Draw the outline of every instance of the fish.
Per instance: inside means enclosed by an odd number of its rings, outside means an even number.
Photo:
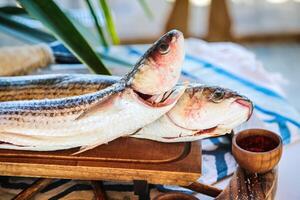
[[[148,139],[163,142],[186,142],[198,140],[210,137],[218,136],[230,133],[233,129],[249,119],[253,110],[253,104],[247,97],[240,95],[235,91],[217,86],[210,86],[197,83],[191,83],[185,90],[183,95],[179,99],[173,108],[165,114],[159,119],[143,127],[132,134],[126,136],[144,139]],[[81,88],[79,92],[89,92],[96,89],[94,87],[103,84],[101,87],[105,87],[118,81],[120,77],[92,75],[49,75],[51,76],[41,78],[37,76],[28,77],[22,77],[21,80],[34,80],[31,89],[39,89],[38,83],[47,82],[42,91],[48,91],[51,98],[54,92],[62,93],[66,88],[71,89],[76,85],[76,89]],[[31,147],[27,147],[31,150],[44,148],[45,149],[65,149],[69,147],[67,144],[71,144],[74,138],[65,137],[58,140],[44,137],[34,138],[38,140],[39,146]],[[78,136],[76,141],[85,141],[84,137],[89,137],[88,135]],[[16,86],[20,82],[15,79],[11,79],[10,84]],[[33,93],[29,98],[40,97],[37,93]],[[68,95],[72,95],[72,90],[66,90],[69,91]],[[0,77],[0,87],[2,86]],[[52,145],[47,141],[52,141]]]
[[[248,98],[229,89],[216,86],[210,86],[197,83],[191,83],[185,90],[184,94],[179,99],[174,107],[160,118],[152,123],[147,125],[135,133],[130,137],[140,138],[170,143],[175,142],[189,142],[210,137],[220,136],[230,132],[235,128],[249,119],[253,111],[253,103]]]
[[[61,135],[60,136],[46,135],[26,135],[24,134],[0,132],[1,141],[4,137],[6,142],[1,144],[0,143],[0,148],[25,150],[44,151],[50,151],[68,149],[92,143],[97,139],[103,141],[104,136],[100,134],[97,134],[93,131],[82,133],[65,136]],[[168,103],[173,103],[173,99],[169,102],[169,97],[162,97],[167,96],[173,95],[177,98],[182,95],[185,86],[175,86],[172,90],[167,93],[163,94],[158,98],[160,102],[153,106],[160,107],[164,100]],[[115,126],[114,130],[122,128],[124,125],[118,121],[110,121],[106,123],[110,123],[111,126]],[[105,130],[105,135],[111,135],[113,130]],[[125,134],[117,137],[122,137],[127,136],[131,132],[124,132]],[[137,118],[143,117],[144,114],[139,114]],[[132,118],[133,123],[138,120],[136,118]],[[135,112],[137,110],[133,110],[128,112],[131,113]],[[127,127],[131,125],[130,123],[126,122]],[[13,145],[10,144],[14,141]],[[110,140],[104,143],[108,143]],[[136,115],[138,112],[133,114]],[[7,141],[12,141],[8,143]]]
[[[46,138],[48,143],[68,136],[72,142],[68,144],[68,148],[81,147],[78,153],[91,149],[99,145],[107,143],[117,138],[134,132],[140,128],[156,120],[173,107],[184,91],[184,86],[175,86],[179,78],[184,57],[184,41],[183,34],[176,30],[172,30],[163,36],[149,48],[136,64],[132,70],[115,83],[105,88],[95,92],[61,98],[5,101],[0,102],[0,135],[1,141],[0,148],[13,149],[28,149],[33,146],[39,146],[37,138]],[[34,149],[38,151],[47,151],[51,149],[39,148]],[[80,140],[81,137],[88,140]]]

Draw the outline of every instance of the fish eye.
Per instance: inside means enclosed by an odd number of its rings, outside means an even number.
[[[163,54],[167,54],[170,50],[170,46],[168,44],[164,43],[163,43],[158,46],[158,47],[160,54],[165,55]]]
[[[214,103],[218,103],[222,101],[223,100],[225,95],[225,91],[223,90],[218,89],[216,90],[215,91],[212,95],[211,99]]]

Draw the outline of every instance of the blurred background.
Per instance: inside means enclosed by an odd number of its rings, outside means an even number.
[[[290,101],[300,111],[300,96],[295,92],[300,90],[300,84],[298,78],[300,74],[300,69],[298,65],[300,62],[300,0],[176,0],[130,0],[126,1],[122,0],[108,0],[117,33],[121,44],[151,43],[166,31],[175,28],[181,30],[185,35],[185,37],[195,37],[210,41],[230,41],[242,44],[255,53],[259,60],[261,60],[267,70],[274,72],[280,72],[287,79],[286,91]],[[91,30],[96,32],[96,28],[92,17],[87,5],[86,0],[60,0],[55,2],[75,19],[79,21]],[[3,26],[3,19],[0,15],[0,46],[13,45],[36,42],[31,38],[18,33],[9,29],[7,25]],[[39,29],[43,29],[41,23],[30,19],[26,19],[13,15],[12,19],[16,21]],[[17,6],[16,0],[0,0],[0,7],[7,6]],[[105,22],[104,17],[102,12],[96,10],[100,25],[104,26]],[[92,1],[93,5],[99,3],[98,1]],[[145,8],[141,2],[146,3]]]
[[[300,31],[300,0],[176,0],[145,0],[151,12],[151,16],[147,15],[140,5],[138,0],[131,0],[127,1],[119,0],[109,0],[109,5],[113,12],[113,16],[116,24],[117,31],[123,43],[151,41],[158,37],[168,29],[172,27],[180,28],[184,32],[186,36],[193,37],[207,38],[211,40],[232,40],[247,41],[270,40],[286,40],[299,39]],[[58,0],[57,3],[65,9],[69,10],[74,17],[90,27],[94,26],[85,1],[86,0]],[[16,0],[0,0],[0,6],[16,5]],[[100,18],[102,13],[98,13]],[[221,32],[216,35],[218,31]]]

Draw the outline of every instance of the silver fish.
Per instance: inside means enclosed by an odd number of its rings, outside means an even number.
[[[133,132],[147,124],[151,123],[173,107],[184,90],[184,86],[178,86],[174,87],[180,75],[180,71],[184,57],[183,36],[179,31],[174,30],[167,33],[155,43],[144,55],[130,72],[114,84],[96,92],[75,96],[51,99],[8,101],[0,102],[0,136],[2,143],[0,148],[20,149],[29,150],[31,146],[39,147],[39,138],[46,138],[49,144],[58,145],[54,141],[65,137],[69,137],[71,142],[67,144],[69,148],[81,146],[83,150],[78,152],[81,152]],[[51,147],[49,149],[39,148],[34,150],[58,150]]]
[[[140,129],[130,136],[133,137],[148,139],[164,142],[174,142],[191,141],[224,134],[229,133],[232,129],[241,124],[249,118],[252,112],[253,108],[251,101],[235,92],[228,89],[198,84],[193,83],[189,85],[174,107],[167,113],[159,119]],[[81,93],[93,92],[98,87],[104,88],[118,81],[120,77],[92,75],[50,75],[46,76],[29,76],[18,78],[0,78],[0,89],[9,82],[12,90],[16,91],[22,91],[21,86],[26,85],[33,92],[24,96],[19,92],[19,96],[30,99],[43,97],[50,98],[56,95],[71,95]],[[49,149],[51,145],[53,149],[60,148],[58,149],[68,148],[67,144],[72,142],[74,138],[67,137],[58,139],[40,137],[34,139],[39,140],[40,147],[30,147],[31,150],[43,148]],[[84,140],[87,135],[75,137],[79,140]],[[0,91],[0,102],[8,97],[1,96]],[[28,84],[23,84],[25,80]],[[31,80],[31,85],[27,82]],[[167,92],[163,96],[167,97]],[[8,100],[13,100],[13,96]],[[47,141],[52,141],[52,145]]]

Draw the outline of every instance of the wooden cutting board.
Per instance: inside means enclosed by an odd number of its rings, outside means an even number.
[[[107,144],[77,155],[71,155],[79,148],[67,150],[50,152],[43,152],[8,150],[0,150],[0,175],[9,176],[28,176],[33,177],[56,178],[78,179],[97,180],[130,181],[137,180],[144,180],[154,184],[166,184],[187,185],[192,182],[197,180],[201,175],[201,145],[199,142],[185,143],[161,143],[148,140],[144,140],[132,138],[120,138]]]

